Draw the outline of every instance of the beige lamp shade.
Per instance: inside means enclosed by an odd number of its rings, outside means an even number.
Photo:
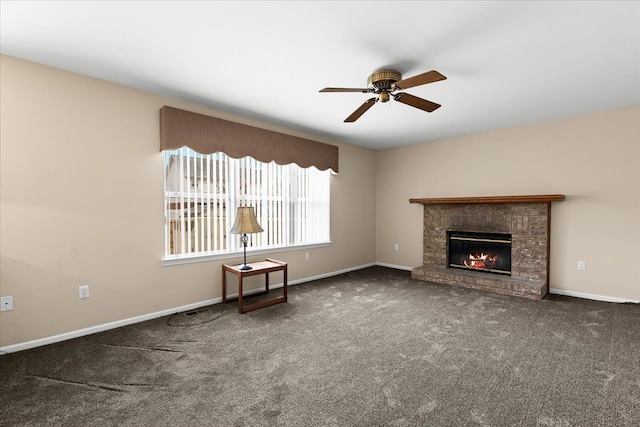
[[[257,220],[254,209],[253,207],[246,206],[244,207],[238,207],[236,218],[235,222],[230,232],[234,234],[243,234],[263,232],[264,231],[258,223]]]

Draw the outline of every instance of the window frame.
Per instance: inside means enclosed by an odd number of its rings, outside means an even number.
[[[269,198],[261,193],[254,176],[250,176],[252,167],[266,171],[263,176],[274,177],[271,167],[288,171],[289,188],[286,200],[281,201],[288,211],[287,216],[293,216],[301,201],[297,196],[297,177],[293,175],[298,171],[307,169],[294,164],[282,165],[261,162],[248,156],[241,159],[235,159],[222,153],[202,154],[188,147],[183,147],[178,150],[167,150],[163,153],[164,185],[163,192],[164,214],[164,247],[162,261],[163,266],[235,258],[244,254],[239,235],[227,236],[222,244],[230,249],[215,251],[197,248],[198,244],[191,243],[192,233],[197,233],[196,241],[201,240],[211,243],[211,238],[207,236],[211,229],[197,231],[197,223],[204,223],[207,217],[207,224],[221,224],[210,218],[211,214],[201,217],[196,206],[202,206],[205,198],[209,204],[213,200],[225,200],[225,220],[220,227],[216,226],[222,232],[228,235],[237,207],[247,205],[266,203],[260,198]],[[322,238],[314,242],[293,240],[293,236],[300,232],[300,224],[292,218],[288,219],[289,230],[285,233],[289,240],[271,246],[247,247],[247,255],[258,255],[331,246],[330,229],[330,201],[331,175],[330,171],[317,171],[327,174],[326,191],[322,200],[326,209],[321,215],[326,223],[326,241]],[[175,217],[180,223],[181,248],[188,244],[191,249],[186,253],[170,254],[170,205],[180,199],[182,213]],[[223,156],[222,161],[219,157],[212,162],[225,162],[224,183],[217,185],[216,177],[210,181],[208,161],[212,161],[212,156]],[[170,160],[171,156],[179,156],[179,175],[173,178],[179,181],[179,190],[174,183],[172,189],[167,188]],[[200,163],[200,179],[192,177],[189,171],[184,169],[184,165],[195,164]],[[195,218],[204,218],[194,220],[194,230],[184,224],[189,224],[192,213],[185,205],[193,202]],[[236,189],[234,195],[223,192],[232,187]],[[214,192],[197,188],[206,186],[210,190],[212,184]],[[206,182],[201,181],[204,176],[205,165],[207,167]],[[245,183],[249,183],[243,194],[241,188]],[[268,224],[264,224],[263,228],[267,231]],[[254,193],[248,195],[247,188]],[[223,236],[219,238],[222,243]]]

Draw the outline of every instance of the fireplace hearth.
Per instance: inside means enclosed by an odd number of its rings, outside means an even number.
[[[410,199],[410,203],[424,204],[423,265],[412,270],[412,277],[430,282],[459,286],[531,299],[542,299],[548,293],[551,210],[551,202],[564,200],[564,195],[556,195]]]

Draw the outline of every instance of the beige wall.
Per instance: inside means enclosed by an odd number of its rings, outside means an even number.
[[[340,149],[340,174],[332,177],[332,246],[302,251],[280,252],[272,256],[290,263],[290,280],[299,280],[376,262],[410,268],[421,264],[422,206],[407,203],[410,197],[432,197],[564,193],[568,200],[552,204],[551,288],[640,301],[640,272],[637,268],[637,245],[640,240],[640,106],[535,125],[466,136],[377,152],[265,124],[210,109],[1,55],[0,68],[0,294],[14,296],[14,310],[0,313],[0,348],[220,297],[220,266],[223,260],[162,267],[163,239],[162,155],[159,151],[158,111],[164,104],[338,145]],[[91,298],[78,300],[78,285],[90,284]],[[587,272],[577,272],[577,260],[587,261]],[[305,262],[304,251],[312,256]]]
[[[369,150],[251,121],[225,113],[9,57],[2,55],[0,65],[0,125],[0,182],[1,188],[0,293],[14,296],[14,310],[0,313],[0,346],[7,346],[217,298],[221,295],[221,261],[163,267],[163,156],[159,151],[159,108],[167,105],[339,145],[341,174],[331,177],[331,233],[333,245],[329,247],[277,253],[272,256],[290,263],[289,280],[298,280],[375,262],[375,152]],[[90,284],[90,299],[78,300],[78,285]],[[361,212],[371,212],[370,216],[349,221]],[[310,252],[310,261],[304,261],[304,252]],[[239,258],[223,262],[240,262]]]
[[[640,237],[640,106],[574,118],[465,136],[377,152],[376,185],[377,222],[376,230],[377,262],[413,268],[422,264],[422,229],[423,205],[407,203],[410,198],[436,197],[546,194],[559,193],[567,196],[565,201],[552,203],[550,288],[558,290],[638,301],[640,297],[640,271],[638,267],[638,247]],[[587,271],[577,271],[578,260],[587,261]],[[399,245],[399,251],[394,251],[394,243]]]

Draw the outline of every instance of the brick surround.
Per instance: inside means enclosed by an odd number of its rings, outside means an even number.
[[[550,201],[518,203],[499,202],[481,203],[479,199],[468,203],[457,201],[453,203],[440,202],[430,203],[425,201],[438,199],[412,199],[411,203],[424,203],[423,265],[412,270],[412,277],[427,281],[459,286],[532,299],[542,299],[548,293],[550,225]],[[447,230],[479,232],[503,233],[512,235],[512,266],[511,276],[503,276],[468,270],[446,268]]]

